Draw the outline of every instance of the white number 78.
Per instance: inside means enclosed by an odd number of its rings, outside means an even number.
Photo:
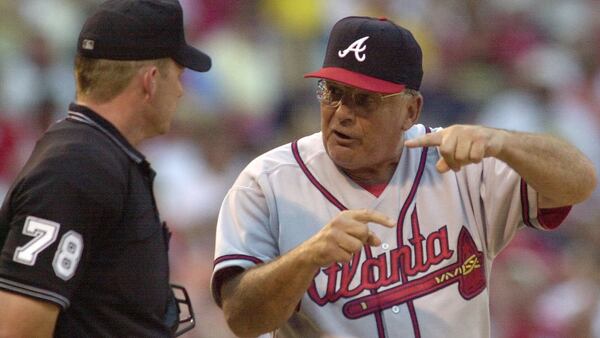
[[[31,266],[35,264],[38,254],[52,244],[56,240],[61,224],[32,216],[28,216],[23,227],[22,233],[26,235],[35,237],[25,245],[17,247],[13,256],[13,260],[20,263]],[[72,230],[63,235],[53,261],[53,268],[56,275],[64,280],[68,280],[73,276],[79,262],[83,249],[83,241],[81,235]]]

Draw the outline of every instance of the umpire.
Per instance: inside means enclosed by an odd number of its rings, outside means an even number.
[[[178,335],[178,302],[169,286],[168,248],[169,230],[160,219],[153,193],[154,170],[136,147],[143,140],[167,132],[183,90],[181,76],[185,68],[203,72],[210,69],[211,59],[185,42],[182,9],[177,0],[112,0],[104,3],[86,22],[79,36],[75,66],[77,90],[76,101],[70,105],[68,116],[50,127],[37,143],[32,154],[9,191],[0,212],[0,337],[128,336],[147,337]]]

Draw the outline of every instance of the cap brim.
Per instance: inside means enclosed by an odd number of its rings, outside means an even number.
[[[347,70],[343,68],[333,67],[325,67],[315,72],[308,73],[303,76],[306,78],[320,78],[335,81],[343,84],[362,89],[363,90],[388,94],[401,92],[407,87],[403,84],[400,84],[383,80]]]
[[[204,72],[208,71],[211,67],[212,63],[211,58],[207,55],[195,48],[186,44],[179,51],[173,58],[176,61],[183,66],[192,70],[200,72]]]

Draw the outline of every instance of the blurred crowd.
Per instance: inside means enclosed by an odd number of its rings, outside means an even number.
[[[146,142],[141,149],[157,171],[156,192],[162,215],[174,232],[171,246],[172,280],[189,288],[196,314],[198,327],[185,337],[232,337],[209,293],[209,282],[212,269],[215,223],[221,201],[234,179],[249,160],[268,149],[319,129],[319,110],[314,94],[316,81],[303,79],[303,74],[321,67],[328,32],[337,20],[347,15],[385,16],[412,30],[423,48],[425,74],[422,90],[425,100],[421,122],[434,127],[459,123],[482,124],[502,128],[553,133],[574,143],[600,168],[600,0],[591,0],[257,0],[182,0],[188,40],[213,58],[213,67],[209,73],[184,73],[186,92],[170,134]],[[575,208],[559,230],[543,233],[525,228],[497,258],[491,283],[493,338],[556,337],[600,337],[600,190],[591,199]],[[4,0],[0,2],[0,201],[31,151],[36,139],[52,122],[65,116],[67,104],[74,99],[74,83],[71,68],[76,39],[86,13],[101,0]]]

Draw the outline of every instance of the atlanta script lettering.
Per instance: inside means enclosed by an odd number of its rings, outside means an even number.
[[[324,295],[319,294],[314,279],[309,289],[308,293],[311,299],[321,306],[329,302],[335,302],[341,298],[351,298],[366,290],[375,290],[381,287],[396,284],[401,280],[401,271],[407,276],[414,276],[420,273],[426,272],[433,266],[452,257],[454,251],[449,248],[447,226],[442,227],[425,238],[420,232],[418,226],[413,223],[413,237],[409,239],[410,245],[402,245],[397,248],[381,254],[377,257],[367,258],[364,249],[354,255],[352,261],[344,264],[334,264],[321,270],[320,274],[325,274],[327,281],[327,287]],[[359,282],[353,281],[359,273]]]

